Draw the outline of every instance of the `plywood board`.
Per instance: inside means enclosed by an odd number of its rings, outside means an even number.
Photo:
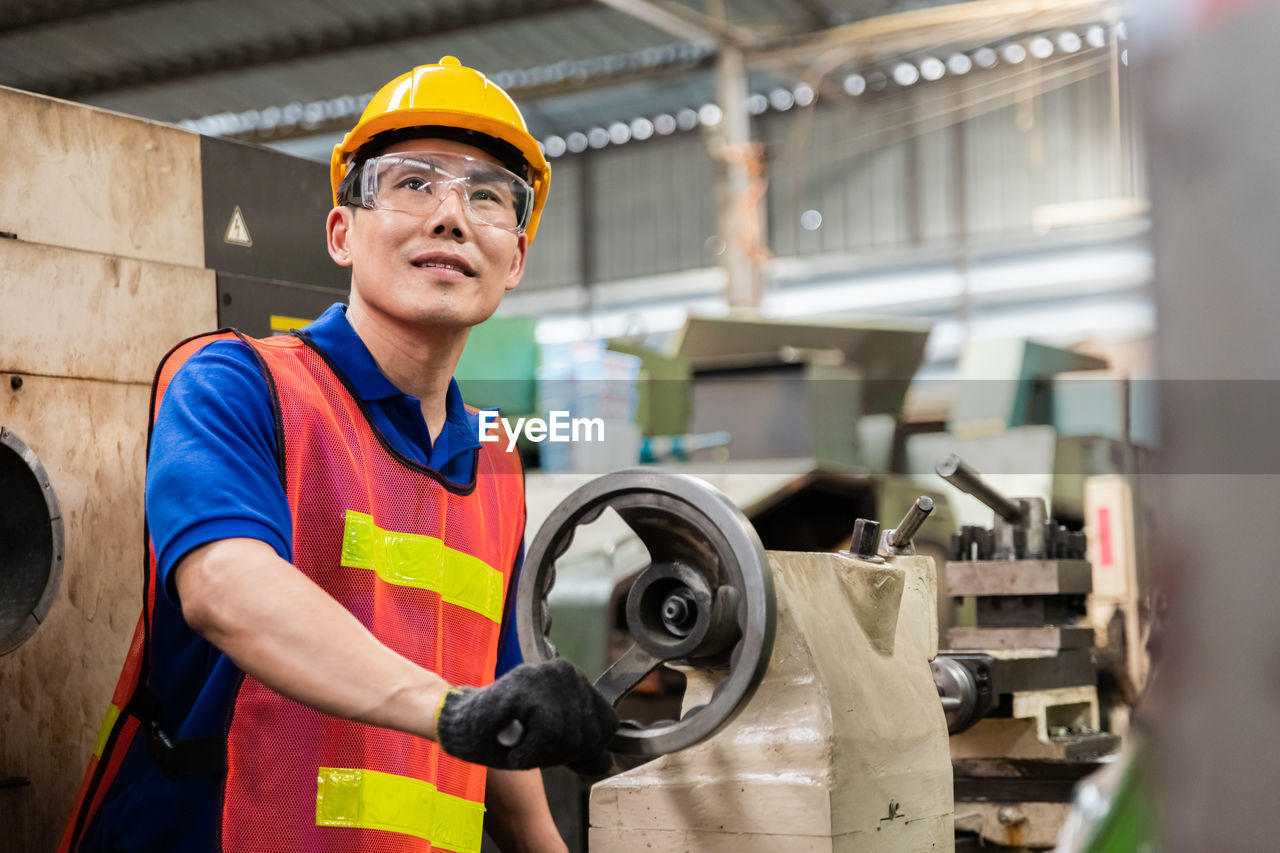
[[[19,389],[0,383],[0,423],[18,435],[43,463],[60,503],[65,529],[65,563],[61,587],[44,623],[24,645],[0,659],[0,775],[29,777],[30,787],[0,791],[0,821],[6,850],[52,851],[67,814],[128,647],[141,605],[143,542],[143,471],[149,386],[28,376]]]
[[[144,260],[199,267],[204,265],[203,224],[199,135],[178,128],[0,86],[0,116],[4,124],[4,157],[0,162],[0,231],[16,234],[18,240],[67,247]]]
[[[159,360],[180,339],[217,327],[216,278],[212,271],[136,260],[0,239],[0,372],[86,378],[150,384]]]

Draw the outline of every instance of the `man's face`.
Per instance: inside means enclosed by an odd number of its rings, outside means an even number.
[[[393,210],[340,207],[328,214],[327,227],[330,254],[338,264],[352,267],[352,297],[370,310],[415,327],[468,328],[485,320],[494,313],[504,293],[516,287],[523,273],[528,238],[471,219],[459,191],[449,191],[432,214],[420,215]],[[499,166],[497,159],[475,147],[449,140],[426,138],[396,142],[381,153],[461,154]]]

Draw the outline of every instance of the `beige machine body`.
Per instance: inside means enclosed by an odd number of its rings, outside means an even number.
[[[216,325],[215,273],[205,268],[200,197],[199,138],[194,133],[0,87],[0,111],[5,127],[5,159],[0,171],[0,339],[0,425],[19,437],[43,464],[61,506],[66,546],[61,583],[43,624],[24,643],[0,658],[0,776],[16,783],[0,791],[0,847],[10,850],[51,851],[65,820],[127,649],[141,603],[143,552],[143,477],[149,389],[156,363],[177,340]]]
[[[948,851],[954,849],[952,779],[947,730],[928,662],[937,653],[936,580],[933,560],[919,555],[867,560],[845,554],[769,552],[777,598],[777,633],[768,672],[750,702],[736,720],[710,740],[605,780],[591,790],[589,849],[603,853],[674,851],[737,853],[784,850],[793,853]],[[706,671],[689,670],[684,710],[705,702],[713,683]]]

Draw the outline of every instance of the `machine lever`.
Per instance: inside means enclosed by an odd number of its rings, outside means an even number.
[[[904,548],[910,545],[915,534],[934,509],[933,500],[927,496],[920,496],[907,512],[898,526],[886,533],[886,544],[893,548]]]
[[[1006,498],[985,482],[975,470],[964,462],[955,454],[950,454],[935,465],[935,472],[960,490],[975,497],[1001,517],[1011,524],[1018,525],[1026,522],[1026,512],[1023,506]]]

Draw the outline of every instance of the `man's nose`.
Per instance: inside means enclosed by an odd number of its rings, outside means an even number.
[[[440,201],[437,207],[428,218],[427,224],[430,231],[434,234],[440,235],[448,233],[458,238],[463,237],[469,225],[468,213],[464,195],[465,187],[450,184],[443,187],[440,192]]]

